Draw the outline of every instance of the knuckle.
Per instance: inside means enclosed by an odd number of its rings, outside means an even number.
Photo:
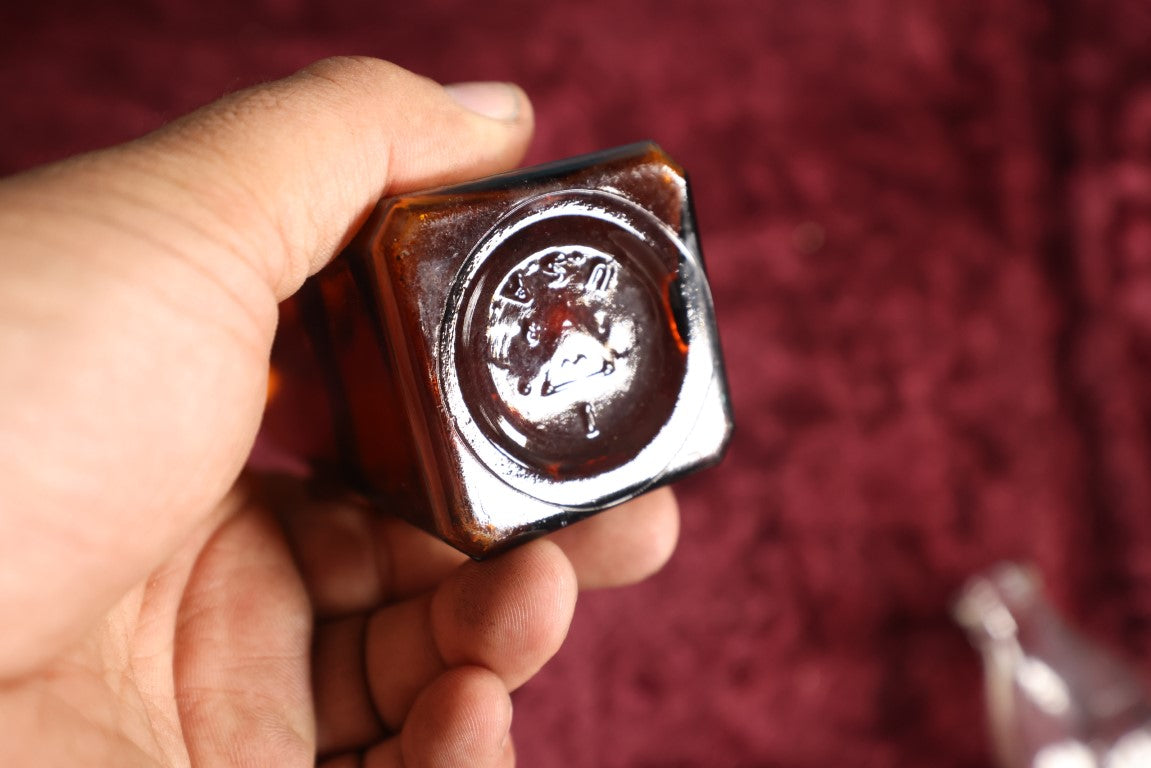
[[[303,78],[311,78],[322,81],[341,89],[352,87],[362,84],[374,84],[403,77],[409,74],[399,66],[384,60],[366,56],[337,56],[319,60],[301,70],[298,75]]]

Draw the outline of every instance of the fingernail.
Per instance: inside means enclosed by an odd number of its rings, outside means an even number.
[[[483,116],[498,120],[511,122],[518,118],[520,110],[520,93],[518,88],[508,83],[498,82],[468,82],[446,85],[445,89],[454,101],[461,106]]]

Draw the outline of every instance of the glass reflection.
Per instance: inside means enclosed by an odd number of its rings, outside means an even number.
[[[956,603],[956,616],[983,657],[988,710],[996,751],[1004,768],[1151,768],[1151,701],[1134,668],[1076,632],[1056,611],[1045,594],[1036,571],[1016,564],[1004,564],[970,581]]]

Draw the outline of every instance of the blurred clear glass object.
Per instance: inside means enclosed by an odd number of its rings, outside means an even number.
[[[1003,564],[968,582],[956,604],[956,617],[982,655],[990,725],[997,755],[1004,768],[1151,768],[1151,698],[1136,669],[1074,630],[1049,602],[1035,569],[1013,564]]]

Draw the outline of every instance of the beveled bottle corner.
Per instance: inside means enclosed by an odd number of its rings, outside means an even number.
[[[269,403],[264,433],[309,471],[338,478],[374,503],[405,517],[476,558],[562,526],[719,460],[733,425],[714,319],[686,178],[681,169],[653,144],[639,144],[468,183],[384,200],[344,253],[285,304],[272,360],[277,387]]]

